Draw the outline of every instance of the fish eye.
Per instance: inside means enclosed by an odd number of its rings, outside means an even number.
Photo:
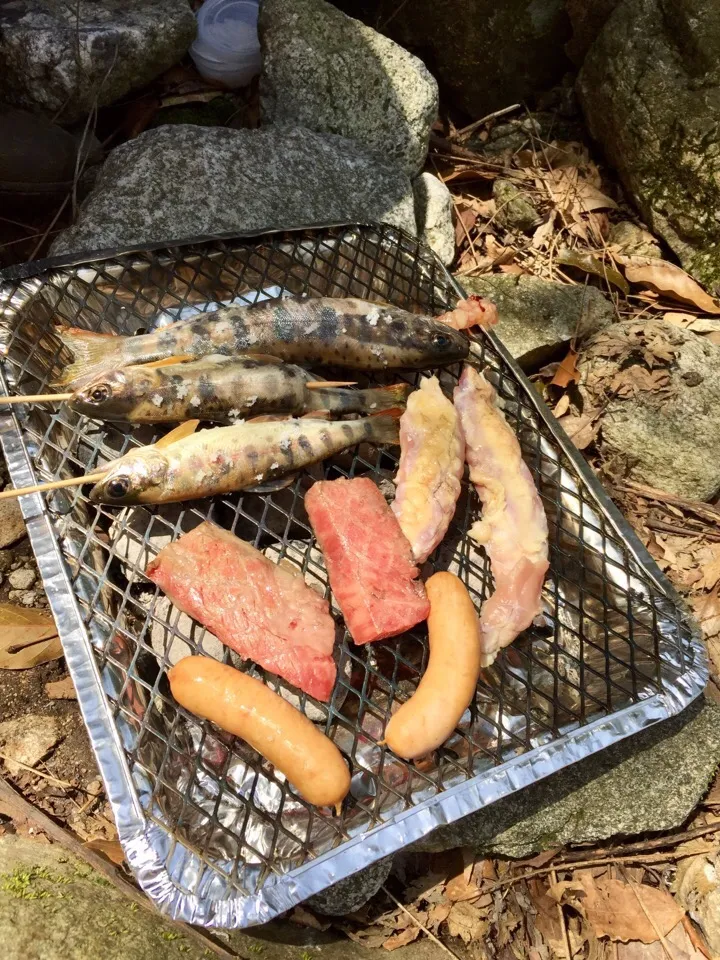
[[[111,480],[107,485],[106,490],[108,496],[114,499],[120,499],[127,495],[130,486],[129,479],[122,477]]]
[[[111,395],[111,389],[109,385],[105,383],[102,383],[92,388],[88,393],[88,400],[94,403],[101,403],[107,401]]]
[[[440,348],[444,348],[450,346],[452,342],[450,337],[446,334],[441,332],[438,332],[434,334],[432,339],[433,345]]]

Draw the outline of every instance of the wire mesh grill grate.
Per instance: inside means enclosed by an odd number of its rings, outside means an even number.
[[[160,828],[163,861],[178,891],[202,898],[244,896],[260,891],[270,876],[290,871],[432,797],[668,688],[692,666],[691,632],[675,600],[630,542],[534,397],[493,337],[483,335],[472,348],[495,384],[542,496],[550,528],[551,568],[545,587],[545,623],[527,631],[481,678],[474,703],[434,762],[410,766],[378,745],[393,702],[410,696],[427,662],[426,632],[421,627],[397,639],[356,648],[345,634],[338,648],[338,680],[330,705],[318,703],[250,664],[244,664],[325,727],[351,764],[354,786],[340,816],[308,806],[248,747],[177,708],[170,695],[165,672],[181,656],[198,652],[230,659],[213,636],[174,608],[144,576],[144,568],[163,546],[207,518],[248,540],[276,561],[286,558],[329,594],[322,556],[315,546],[302,499],[315,478],[368,475],[389,495],[398,451],[362,446],[315,467],[278,494],[237,494],[183,504],[118,510],[90,503],[80,489],[59,491],[46,499],[46,512],[67,564],[68,582],[80,607],[137,796],[146,817]],[[57,320],[100,332],[132,334],[220,304],[278,295],[349,296],[386,301],[414,311],[436,314],[451,307],[460,292],[438,261],[414,239],[389,226],[341,226],[113,256],[5,280],[0,289],[5,379],[12,392],[42,393],[67,359],[51,327]],[[161,432],[90,421],[67,410],[36,407],[17,412],[23,444],[38,481],[87,473],[136,445],[154,441]],[[465,536],[480,511],[476,493],[465,483],[448,536],[422,572],[449,568],[464,580],[478,607],[492,587],[487,559]],[[453,388],[460,367],[438,372],[445,389]],[[365,382],[391,382],[382,375]]]

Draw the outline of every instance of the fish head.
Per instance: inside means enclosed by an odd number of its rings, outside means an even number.
[[[151,446],[141,448],[122,457],[110,465],[104,477],[90,490],[90,501],[121,505],[147,502],[151,503],[161,501],[160,495],[166,480],[169,466],[167,457],[160,451]]]
[[[407,366],[423,367],[449,364],[466,358],[469,351],[469,340],[465,334],[432,317],[411,315],[399,309],[390,307],[380,312],[390,328],[392,340],[403,352],[408,361]]]
[[[422,318],[426,321],[423,326],[422,337],[427,343],[428,351],[433,357],[438,365],[444,365],[465,359],[469,352],[469,341],[466,335],[459,331],[436,320],[429,318]]]
[[[85,386],[77,390],[69,402],[70,406],[80,414],[101,420],[120,419],[128,419],[137,402],[137,392],[132,380],[123,369],[107,372],[95,378]]]

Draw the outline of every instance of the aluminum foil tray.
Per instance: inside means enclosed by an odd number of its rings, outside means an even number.
[[[327,577],[303,508],[303,496],[315,478],[370,474],[391,497],[398,452],[364,446],[314,468],[280,493],[236,495],[178,505],[118,509],[90,504],[80,487],[25,497],[22,509],[129,864],[149,897],[174,918],[208,926],[243,927],[262,922],[443,825],[478,809],[683,709],[705,686],[707,669],[703,645],[678,598],[497,338],[482,333],[472,350],[495,384],[542,495],[550,527],[551,567],[544,590],[545,616],[482,674],[474,704],[432,764],[413,766],[378,745],[393,703],[410,696],[427,662],[427,639],[423,627],[391,641],[356,648],[346,635],[338,647],[338,679],[330,706],[318,703],[245,663],[328,731],[352,767],[352,788],[340,815],[308,805],[249,747],[178,708],[169,692],[165,670],[191,651],[226,657],[217,640],[174,608],[142,574],[149,560],[167,543],[208,517],[278,559],[285,557],[328,592]],[[441,313],[463,292],[430,251],[402,231],[385,225],[337,225],[189,243],[185,245],[23,265],[0,274],[1,387],[7,392],[42,393],[66,360],[52,327],[59,322],[105,332],[134,333],[222,304],[279,295],[350,296],[387,301],[418,312]],[[90,472],[108,460],[161,434],[150,429],[107,425],[77,416],[62,406],[16,406],[0,419],[0,437],[15,486]],[[466,483],[448,536],[422,572],[447,568],[461,575],[479,606],[492,587],[486,556],[465,536],[480,507],[475,492]],[[451,390],[460,367],[441,372],[442,384]]]

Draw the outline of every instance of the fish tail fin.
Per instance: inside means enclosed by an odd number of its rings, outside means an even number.
[[[127,350],[127,338],[110,334],[97,333],[77,328],[68,328],[54,331],[62,343],[73,355],[73,361],[65,366],[60,376],[53,384],[57,387],[81,384],[104,372],[127,364],[130,360]]]
[[[376,414],[372,414],[368,419],[369,433],[369,439],[378,444],[397,444],[399,441],[399,419],[404,411],[400,408],[389,409]]]
[[[400,383],[377,388],[371,388],[361,391],[362,397],[362,410],[374,413],[404,407],[413,388],[409,384]]]

